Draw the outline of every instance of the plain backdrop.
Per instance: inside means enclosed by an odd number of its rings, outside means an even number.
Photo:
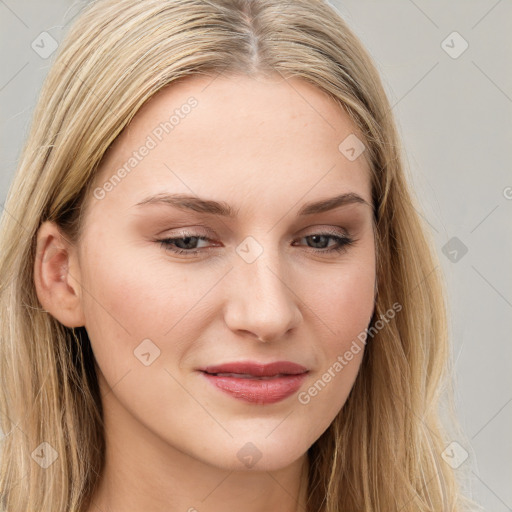
[[[459,417],[469,442],[460,440],[460,446],[470,454],[462,466],[471,468],[475,498],[488,511],[499,512],[512,511],[512,346],[510,333],[512,329],[512,174],[511,170],[512,124],[512,5],[510,1],[372,0],[331,0],[333,4],[360,38],[375,60],[384,82],[402,138],[410,173],[409,178],[420,200],[423,216],[431,228],[449,291],[450,319],[456,375],[456,397]],[[58,44],[72,20],[85,3],[68,0],[0,0],[0,156],[0,212],[13,176],[42,82],[52,62],[52,56],[41,55],[32,48],[46,31]]]

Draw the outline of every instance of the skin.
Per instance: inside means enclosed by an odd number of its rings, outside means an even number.
[[[164,89],[147,102],[105,155],[94,184],[101,187],[170,113],[194,96],[199,104],[102,199],[88,197],[81,242],[70,245],[53,223],[46,222],[39,228],[35,280],[38,296],[45,309],[68,328],[85,325],[94,351],[103,404],[107,445],[105,470],[88,512],[126,511],[304,511],[307,450],[329,426],[345,402],[359,370],[363,349],[307,404],[300,403],[296,394],[274,404],[252,404],[231,397],[211,385],[197,369],[206,365],[245,360],[265,362],[288,360],[307,366],[309,373],[299,392],[307,391],[367,327],[373,314],[375,285],[375,252],[369,166],[363,156],[350,161],[337,148],[350,133],[359,133],[347,114],[322,91],[299,79],[232,77],[193,77]],[[182,210],[163,204],[134,206],[146,197],[161,192],[189,194],[225,202],[238,212],[235,218]],[[350,204],[326,212],[298,218],[301,205],[347,192],[356,193],[370,204]],[[188,246],[202,251],[192,256],[174,254],[154,240],[182,236],[185,228],[189,235],[209,238]],[[133,352],[147,338],[161,351],[158,357],[146,367]],[[251,235],[264,252],[249,264],[236,250]],[[341,252],[325,250],[337,245],[334,238],[310,238],[328,229],[340,236],[348,233],[355,241]],[[262,457],[250,468],[236,455],[249,442]]]

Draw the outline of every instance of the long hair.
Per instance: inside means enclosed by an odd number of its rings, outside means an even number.
[[[332,6],[323,0],[101,0],[87,4],[61,43],[41,91],[32,122],[7,199],[0,226],[0,424],[3,434],[0,479],[1,506],[8,512],[50,512],[83,511],[88,505],[103,468],[105,443],[102,410],[93,356],[85,328],[66,328],[41,307],[33,284],[37,229],[45,219],[56,222],[72,243],[80,239],[82,214],[94,175],[107,149],[144,104],[161,88],[192,75],[246,74],[250,76],[280,73],[284,78],[299,77],[325,92],[348,113],[364,138],[365,154],[370,167],[377,245],[377,289],[375,309],[361,367],[347,401],[329,427],[309,449],[308,512],[363,511],[460,512],[466,502],[454,471],[441,456],[451,439],[440,420],[439,403],[443,396],[451,397],[450,350],[444,287],[432,240],[418,213],[419,207],[407,183],[400,143],[392,112],[377,71],[367,51]],[[393,304],[399,304],[399,312],[383,326],[382,319]]]

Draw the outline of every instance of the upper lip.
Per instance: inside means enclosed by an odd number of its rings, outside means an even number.
[[[282,375],[295,375],[304,373],[308,371],[307,368],[299,364],[288,361],[277,361],[268,364],[249,361],[242,361],[240,362],[233,362],[200,368],[201,371],[211,374],[224,373],[229,373],[250,375],[260,377]]]

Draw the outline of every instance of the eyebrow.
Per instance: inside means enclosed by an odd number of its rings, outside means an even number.
[[[150,196],[135,204],[134,206],[139,207],[152,204],[166,204],[179,209],[188,210],[232,218],[236,217],[238,210],[233,209],[229,204],[225,202],[205,199],[190,195],[182,194],[175,194],[162,193]],[[304,216],[321,213],[351,204],[363,204],[369,206],[373,211],[373,206],[359,195],[353,192],[345,193],[329,198],[307,203],[300,208],[297,214],[299,216]]]

